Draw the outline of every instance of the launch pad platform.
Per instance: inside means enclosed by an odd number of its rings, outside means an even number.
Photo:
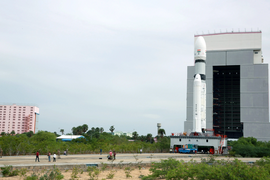
[[[188,144],[193,144],[198,146],[198,152],[204,152],[204,153],[208,152],[210,148],[213,148],[215,154],[222,154],[227,148],[227,137],[221,136],[195,136],[177,135],[174,135],[170,136],[170,148],[174,150],[184,146]]]

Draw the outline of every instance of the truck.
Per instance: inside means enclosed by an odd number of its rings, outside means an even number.
[[[179,153],[193,153],[193,154],[197,153],[198,149],[198,145],[194,144],[187,144],[185,145],[184,145],[180,148],[178,150]]]

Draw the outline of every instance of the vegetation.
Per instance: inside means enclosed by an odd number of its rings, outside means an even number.
[[[252,137],[249,137],[247,138],[242,137],[238,139],[238,141],[229,142],[229,146],[230,144],[232,146],[232,150],[230,152],[231,155],[235,156],[250,157],[259,157],[270,156],[270,142],[265,142],[257,141],[257,139]]]
[[[11,166],[4,166],[6,167],[1,167],[1,171],[4,177],[15,176],[16,176],[20,173],[19,172],[18,170],[13,170],[13,167]]]
[[[163,179],[172,180],[176,180],[181,179],[185,180],[192,179],[204,180],[209,179],[230,180],[235,179],[251,179],[255,180],[268,179],[270,178],[270,158],[264,158],[261,160],[256,162],[255,165],[250,165],[236,159],[233,161],[226,161],[222,160],[220,161],[216,161],[210,158],[211,163],[207,160],[202,160],[202,164],[192,160],[186,164],[182,159],[182,161],[178,161],[174,159],[162,160],[157,163],[152,163],[150,170],[151,175],[145,176],[141,178],[144,180]]]
[[[158,133],[162,138],[165,134],[166,136],[166,133],[164,129],[159,129],[158,132]]]
[[[71,128],[74,135],[82,134],[86,138],[81,138],[73,140],[70,142],[56,141],[57,133],[53,133],[45,131],[38,131],[35,135],[32,131],[27,133],[13,135],[4,133],[1,133],[2,137],[0,139],[0,147],[3,151],[3,155],[30,155],[35,154],[37,150],[42,154],[46,154],[49,152],[57,152],[59,148],[60,152],[68,149],[68,153],[70,154],[99,153],[100,149],[102,149],[103,153],[107,153],[111,150],[114,150],[118,153],[138,153],[139,149],[143,149],[143,152],[150,153],[165,152],[169,151],[170,142],[169,137],[164,136],[163,138],[157,137],[159,142],[155,143],[153,139],[152,134],[142,135],[140,137],[137,131],[134,137],[113,135],[110,133],[106,133],[103,128],[95,127],[97,128],[92,127],[92,128],[88,130],[88,126],[85,123],[84,125]],[[116,129],[111,125],[110,131]],[[63,128],[59,132],[64,133]],[[128,141],[132,139],[135,141]]]
[[[88,167],[87,171],[90,177],[90,180],[94,180],[98,179],[98,175],[100,174],[100,171],[97,167],[93,166],[92,167]]]

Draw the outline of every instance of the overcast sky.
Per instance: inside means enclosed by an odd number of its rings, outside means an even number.
[[[262,30],[262,50],[265,62],[269,64],[270,54],[270,32],[269,17],[270,1],[264,0],[249,1],[245,0],[230,0],[224,1],[210,0],[206,1],[138,0],[107,1],[103,0],[96,1],[68,0],[21,1],[0,0],[0,103],[35,104],[40,108],[37,129],[60,133],[60,129],[64,129],[66,133],[71,132],[72,127],[86,124],[90,127],[103,127],[107,132],[110,126],[114,125],[116,131],[132,132],[136,130],[140,136],[148,133],[157,134],[157,123],[161,123],[167,134],[182,132],[184,128],[184,122],[186,118],[186,92],[187,66],[193,65],[193,47],[195,34],[232,31],[241,31]]]

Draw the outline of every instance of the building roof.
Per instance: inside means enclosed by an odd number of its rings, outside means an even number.
[[[249,49],[256,50],[261,50],[261,43],[262,45],[261,38],[262,34],[261,31],[243,32],[236,32],[232,31],[232,32],[217,33],[207,34],[195,35],[194,37],[194,41],[195,43],[197,37],[199,36],[203,36],[205,40],[206,44],[207,48],[206,46],[207,51],[211,51],[230,50]]]
[[[70,140],[71,142],[72,139],[83,138],[85,137],[81,135],[62,135],[56,138],[57,139],[66,140]]]

